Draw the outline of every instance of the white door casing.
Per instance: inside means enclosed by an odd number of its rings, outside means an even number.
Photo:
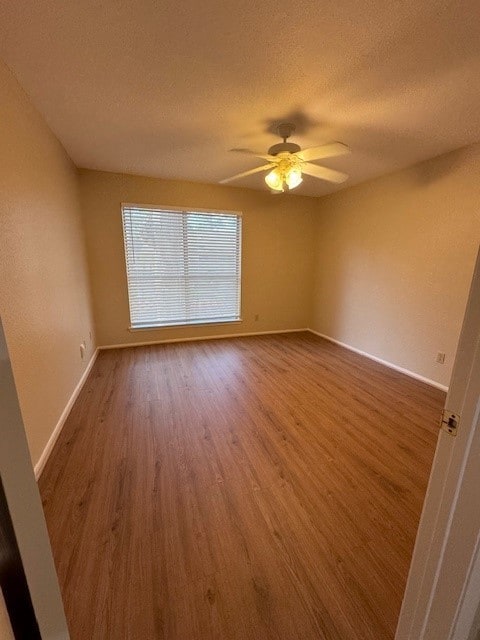
[[[41,502],[28,447],[3,329],[0,320],[0,472],[12,522],[31,598],[42,640],[69,640],[69,635]]]
[[[395,640],[467,640],[469,631],[464,630],[469,621],[473,622],[476,609],[472,588],[475,583],[475,568],[480,569],[477,557],[480,528],[480,423],[480,252],[474,273],[445,408],[461,417],[456,437],[441,429],[425,500]]]

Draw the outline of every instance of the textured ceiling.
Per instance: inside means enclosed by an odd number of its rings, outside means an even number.
[[[234,147],[249,147],[262,152],[277,141],[271,132],[272,123],[283,119],[294,120],[299,130],[293,141],[307,147],[338,139],[352,147],[351,156],[325,161],[325,165],[347,172],[351,177],[344,187],[480,140],[480,18],[478,1],[395,0],[293,1],[169,0],[0,0],[0,53],[78,166],[106,170],[213,183],[254,166],[257,160],[227,151]],[[319,196],[339,188],[307,177],[295,193]],[[265,189],[261,175],[235,182],[239,186]]]

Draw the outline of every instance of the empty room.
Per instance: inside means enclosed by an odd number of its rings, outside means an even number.
[[[480,636],[480,512],[478,505],[480,442],[480,141],[480,24],[476,2],[421,2],[221,2],[18,0],[0,8],[0,559],[0,639],[11,640],[477,640]]]

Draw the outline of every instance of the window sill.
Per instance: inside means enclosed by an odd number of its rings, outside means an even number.
[[[220,325],[225,325],[238,324],[242,322],[242,318],[231,320],[226,320],[198,321],[169,324],[160,324],[148,326],[129,326],[127,331],[133,332],[137,332],[159,330],[173,328],[183,328]]]

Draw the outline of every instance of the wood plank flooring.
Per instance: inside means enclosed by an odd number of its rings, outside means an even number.
[[[72,640],[393,640],[437,435],[444,393],[307,333],[301,333],[132,348],[101,352],[39,481]]]

